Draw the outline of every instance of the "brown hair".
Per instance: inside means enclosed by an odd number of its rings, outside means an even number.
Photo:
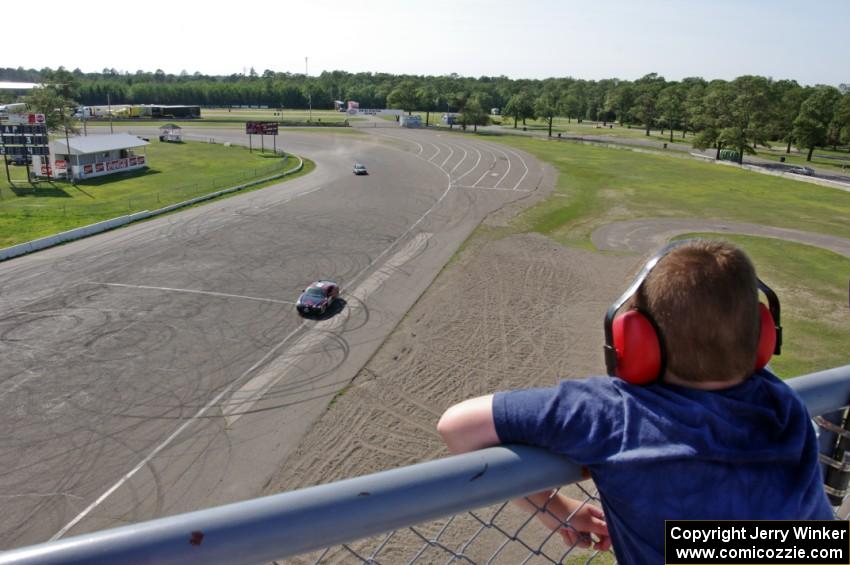
[[[676,247],[663,257],[649,274],[634,298],[633,306],[649,315],[657,323],[666,357],[666,369],[684,381],[738,381],[753,372],[760,331],[757,279],[753,265],[744,252],[726,241],[694,240]]]

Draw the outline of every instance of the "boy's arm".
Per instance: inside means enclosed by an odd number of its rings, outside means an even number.
[[[437,425],[437,431],[442,437],[450,452],[454,454],[463,453],[500,444],[500,440],[496,431],[492,408],[493,394],[464,401],[449,408],[442,416]]]
[[[568,547],[576,544],[583,547],[593,545],[596,550],[606,550],[610,548],[610,539],[601,509],[564,496],[546,491],[513,501],[519,506],[535,514],[550,530],[558,530]],[[450,407],[439,420],[437,429],[450,451],[455,454],[463,453],[497,445],[501,442],[496,430],[493,414],[493,394],[481,397],[470,399]],[[571,516],[570,527],[565,527],[562,522]],[[591,539],[590,534],[595,536],[595,540]]]

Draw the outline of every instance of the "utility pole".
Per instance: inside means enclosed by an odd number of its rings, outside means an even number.
[[[68,125],[66,113],[64,105],[63,104],[62,111],[63,118],[64,124],[64,131],[66,139],[66,145],[67,153],[65,161],[65,165],[66,177],[70,179],[73,185],[73,172],[71,168],[71,149],[69,140],[68,129]]]
[[[107,96],[108,106],[108,110],[110,122],[110,131],[113,135],[114,134],[112,117],[111,104],[110,95],[108,91]]]
[[[3,158],[6,172],[7,180],[10,186],[13,186],[12,179],[11,181],[7,155],[4,149]],[[4,138],[0,134],[0,146],[5,147],[5,143]]]
[[[308,87],[308,93],[309,115],[309,121],[312,122],[312,94],[309,88],[308,77],[309,77],[308,64],[308,57],[305,57],[305,83]]]

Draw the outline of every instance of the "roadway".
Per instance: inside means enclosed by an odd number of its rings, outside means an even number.
[[[547,188],[541,164],[522,152],[464,135],[377,127],[358,136],[283,131],[277,146],[316,161],[317,170],[306,176],[12,260],[0,264],[0,416],[5,433],[0,441],[0,493],[4,511],[0,521],[0,548],[12,548],[257,496],[331,401],[345,388],[474,228],[488,213]],[[294,301],[305,285],[318,278],[334,278],[341,284],[343,301],[323,320],[304,320],[295,313]],[[246,144],[246,136],[230,128],[189,127],[185,134]],[[366,164],[371,175],[357,178],[350,171],[354,160]],[[129,127],[136,134],[155,137],[157,128]]]

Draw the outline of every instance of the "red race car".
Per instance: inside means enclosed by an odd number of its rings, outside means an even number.
[[[325,314],[339,296],[339,288],[336,282],[329,280],[319,280],[307,287],[299,297],[296,306],[298,312],[302,315],[321,315]]]

